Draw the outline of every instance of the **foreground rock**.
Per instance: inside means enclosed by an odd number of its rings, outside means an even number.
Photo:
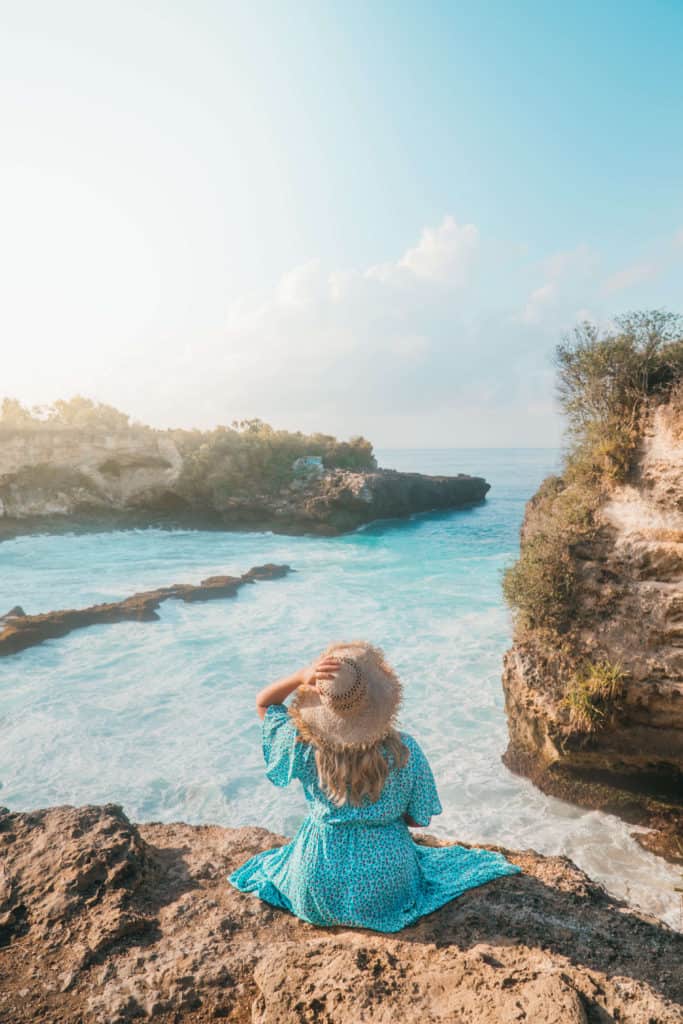
[[[513,647],[506,656],[503,678],[510,742],[504,761],[511,769],[528,776],[544,791],[584,806],[605,810],[656,831],[634,836],[643,846],[683,864],[683,411],[680,405],[660,403],[649,409],[638,459],[628,483],[612,488],[598,512],[598,528],[590,542],[575,545],[569,554],[576,581],[572,626],[560,641],[537,631],[518,631]],[[596,728],[587,730],[574,722],[565,697],[580,662],[617,664],[623,671],[623,693],[602,708]],[[542,525],[535,500],[528,507],[521,538],[523,547]]]
[[[535,1024],[681,1024],[683,936],[615,901],[565,858],[545,858],[533,852],[508,853],[524,872],[469,892],[406,930],[391,936],[362,930],[316,928],[229,887],[224,876],[250,855],[285,841],[261,829],[130,823],[118,806],[106,805],[0,815],[0,1015],[3,1024],[56,1021],[107,1024],[150,1018],[160,1022],[252,1021],[261,1024],[314,1021],[336,1024],[406,1021],[506,1024],[524,1020]]]
[[[271,478],[245,476],[237,485],[233,477],[235,455],[205,469],[197,468],[196,453],[162,432],[151,429],[89,432],[75,428],[0,430],[0,539],[28,533],[161,526],[213,529],[266,529],[284,533],[339,534],[374,520],[466,506],[483,500],[490,487],[484,479],[463,474],[450,477],[376,469],[357,471],[337,468],[301,475],[288,466]]]
[[[78,609],[58,610],[36,615],[27,615],[19,605],[0,618],[0,656],[11,655],[49,639],[61,637],[77,629],[92,625],[125,621],[154,621],[160,619],[156,610],[163,601],[174,598],[187,602],[202,602],[235,596],[241,586],[260,580],[270,580],[280,578],[292,570],[286,565],[268,564],[254,567],[241,576],[215,576],[202,580],[200,584],[175,584],[150,591],[137,593],[119,602],[105,603]]]

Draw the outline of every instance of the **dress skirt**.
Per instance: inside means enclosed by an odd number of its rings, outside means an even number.
[[[263,749],[267,776],[276,786],[286,786],[295,778],[301,782],[310,811],[290,843],[255,854],[228,876],[229,883],[242,892],[255,894],[268,903],[294,913],[302,919],[320,926],[354,926],[395,933],[470,889],[521,870],[499,853],[484,849],[469,849],[461,846],[429,847],[416,844],[402,815],[407,814],[420,825],[427,825],[432,816],[442,811],[430,765],[416,740],[407,733],[399,733],[410,754],[405,766],[392,765],[378,800],[357,806],[333,804],[319,787],[313,747],[301,740],[284,704],[270,706],[263,721]]]

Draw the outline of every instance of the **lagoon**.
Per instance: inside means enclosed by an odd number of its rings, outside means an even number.
[[[338,538],[294,537],[264,533],[140,530],[93,534],[20,537],[0,544],[0,612],[18,603],[30,613],[120,599],[138,591],[223,573],[240,573],[263,562],[286,562],[296,571],[289,577],[242,588],[236,599],[193,605],[170,600],[160,607],[160,622],[98,625],[0,660],[0,803],[16,811],[63,803],[121,803],[131,819],[262,826],[291,836],[306,812],[301,793],[273,788],[263,776],[259,721],[252,706],[255,692],[267,682],[314,658],[330,640],[364,638],[381,645],[404,681],[405,696],[401,726],[416,736],[431,760],[445,812],[429,826],[434,834],[470,842],[487,842],[569,856],[610,891],[679,926],[679,871],[640,848],[629,834],[634,829],[612,816],[576,808],[544,795],[501,765],[507,738],[500,674],[502,656],[511,639],[511,622],[499,589],[502,569],[516,557],[523,506],[546,474],[557,469],[560,453],[553,449],[378,450],[380,466],[431,473],[469,472],[485,476],[492,486],[486,501],[474,508],[377,523]]]

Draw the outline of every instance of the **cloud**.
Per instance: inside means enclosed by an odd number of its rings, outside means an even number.
[[[664,240],[653,246],[648,259],[642,259],[611,274],[603,281],[602,289],[605,294],[611,294],[629,290],[643,283],[662,277],[668,272],[674,270],[680,262],[683,251],[683,228]]]
[[[608,293],[618,292],[631,287],[654,276],[657,271],[657,267],[646,263],[642,263],[629,267],[625,268],[611,275],[604,281],[603,286],[604,291]]]
[[[397,265],[406,268],[418,278],[461,287],[467,282],[479,244],[479,231],[473,223],[459,226],[453,217],[447,216],[439,228],[425,228],[417,245],[407,251]]]
[[[552,445],[560,440],[561,426],[554,404],[552,353],[563,332],[590,313],[603,318],[614,310],[603,307],[605,273],[600,255],[586,245],[558,251],[542,261],[530,261],[526,248],[483,237],[477,226],[448,216],[438,226],[424,228],[415,244],[392,260],[361,268],[327,270],[315,259],[287,271],[270,291],[231,306],[223,338],[194,356],[205,409],[230,408],[230,417],[214,413],[213,421],[256,415],[284,428],[329,431],[342,436],[363,432],[379,445]]]
[[[290,306],[296,308],[302,308],[324,295],[327,285],[319,260],[313,260],[292,270],[283,275],[277,287],[277,299],[284,306]]]
[[[362,432],[379,447],[554,445],[560,441],[561,424],[554,402],[553,350],[565,331],[584,318],[607,322],[619,284],[633,288],[652,279],[632,271],[653,264],[646,258],[625,269],[605,267],[601,255],[585,245],[561,249],[542,260],[534,259],[528,245],[490,238],[475,225],[448,216],[439,225],[426,227],[412,245],[385,262],[350,268],[327,268],[316,258],[286,271],[272,287],[229,304],[223,326],[176,338],[160,338],[157,344],[117,350],[102,367],[93,396],[120,406],[138,418],[159,424],[208,427],[256,415],[277,427],[333,433],[344,438]],[[667,250],[671,266],[681,257],[671,238]],[[85,389],[79,384],[65,393]]]
[[[518,277],[519,247],[501,254],[497,243],[483,244],[478,227],[447,217],[439,226],[424,228],[417,242],[395,260],[358,269],[325,271],[316,259],[288,271],[268,294],[231,306],[220,351],[207,352],[194,362],[214,364],[212,380],[204,385],[204,401],[210,409],[219,386],[222,400],[239,416],[258,415],[280,426],[326,430],[346,436],[362,431],[383,444],[463,444],[552,443],[559,432],[549,392],[550,356],[556,338],[546,330],[542,314],[545,305],[561,306],[561,283],[580,262],[584,252],[560,253],[540,269],[555,279],[530,293],[527,316],[516,315],[514,303],[500,302],[490,289],[504,258],[511,281]]]
[[[557,286],[555,282],[549,282],[533,290],[521,314],[521,320],[525,323],[535,323],[539,322],[542,316],[543,310],[553,299],[557,292]]]
[[[523,307],[514,315],[514,319],[524,324],[529,325],[546,323],[549,328],[558,326],[567,320],[568,314],[574,303],[582,301],[593,290],[593,279],[600,261],[598,254],[585,245],[581,245],[573,249],[559,251],[544,261],[539,268],[539,273],[544,283],[534,288],[529,295]]]

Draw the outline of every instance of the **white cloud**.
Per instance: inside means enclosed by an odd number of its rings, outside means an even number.
[[[407,287],[417,282],[431,283],[452,288],[463,288],[471,278],[475,265],[479,247],[479,231],[474,224],[459,225],[452,216],[446,216],[439,227],[426,227],[416,245],[408,249],[398,260],[372,266],[365,271],[366,278],[399,287]]]
[[[484,237],[476,226],[447,217],[438,226],[425,228],[413,246],[384,263],[352,268],[326,268],[315,258],[287,271],[271,289],[230,303],[222,326],[191,332],[182,330],[136,346],[135,339],[108,351],[106,359],[92,357],[98,372],[73,360],[50,361],[47,352],[40,364],[51,388],[33,402],[82,391],[154,424],[208,427],[256,415],[282,428],[327,431],[343,437],[362,432],[380,446],[552,445],[560,439],[560,422],[554,404],[552,353],[563,332],[584,318],[606,320],[616,309],[604,282],[627,282],[627,271],[603,267],[600,255],[584,245],[558,251],[542,261],[532,259],[527,245]],[[671,267],[677,257],[673,237],[667,245]],[[633,267],[651,265],[645,258]]]
[[[425,228],[417,245],[405,253],[398,265],[411,271],[417,278],[436,281],[460,287],[466,283],[479,245],[479,232],[476,226],[472,224],[458,225],[452,216],[445,219],[439,228]]]
[[[520,312],[515,315],[515,319],[524,324],[532,325],[546,323],[548,327],[556,327],[566,318],[574,298],[579,302],[592,292],[595,273],[599,263],[599,256],[584,244],[572,249],[557,252],[543,262],[539,269],[540,276],[544,279],[544,283],[532,290]]]
[[[543,313],[543,308],[547,306],[553,299],[557,292],[557,286],[555,282],[549,282],[544,285],[534,290],[531,294],[521,314],[521,320],[527,324],[537,323],[541,320]]]
[[[301,308],[324,296],[327,289],[327,282],[321,268],[319,260],[313,260],[292,270],[283,275],[277,287],[277,299],[282,305]]]
[[[639,285],[662,277],[675,269],[680,262],[683,249],[683,228],[671,236],[651,247],[648,258],[639,260],[607,276],[602,285],[603,292],[607,295],[629,290]]]
[[[558,337],[543,324],[543,308],[552,304],[558,317],[562,307],[561,282],[581,260],[582,253],[559,254],[540,269],[556,279],[534,290],[527,303],[529,315],[520,317],[490,290],[504,258],[511,280],[518,280],[520,253],[514,248],[502,258],[499,243],[483,244],[477,227],[448,217],[438,227],[425,229],[417,243],[396,260],[355,270],[324,271],[318,261],[310,261],[284,275],[271,292],[250,303],[242,302],[232,306],[220,352],[206,351],[196,364],[214,363],[214,372],[204,386],[205,406],[210,409],[220,397],[237,416],[258,415],[278,425],[292,428],[328,430],[344,436],[363,431],[379,444],[551,444],[558,437],[558,425],[548,390],[551,351]]]
[[[611,275],[604,281],[603,286],[604,291],[608,293],[621,291],[631,287],[654,276],[657,271],[656,267],[647,263],[643,263],[628,267],[623,269]]]
[[[554,403],[552,353],[562,334],[589,311],[602,318],[613,310],[604,308],[599,255],[585,245],[559,251],[541,262],[531,262],[525,249],[482,237],[477,227],[448,217],[438,226],[425,228],[416,243],[395,259],[367,267],[327,270],[315,259],[287,272],[268,293],[231,305],[224,335],[194,352],[192,366],[183,366],[181,375],[184,394],[193,375],[208,425],[238,417],[259,416],[282,428],[329,431],[343,437],[362,432],[378,445],[548,445],[560,441],[560,423]],[[175,405],[179,416],[183,414],[183,398]]]
[[[270,292],[251,305],[239,303],[231,311],[220,354],[208,353],[202,362],[215,363],[211,383],[205,386],[206,407],[211,409],[213,385],[220,386],[220,399],[240,416],[257,415],[285,428],[323,429],[344,436],[363,431],[379,445],[478,444],[553,444],[559,440],[560,424],[554,402],[552,353],[562,334],[581,318],[605,318],[614,310],[605,307],[604,273],[600,255],[586,245],[558,251],[539,263],[529,262],[524,248],[482,238],[477,227],[447,216],[439,226],[425,228],[417,242],[395,260],[360,269],[325,271],[315,259],[289,271]]]

